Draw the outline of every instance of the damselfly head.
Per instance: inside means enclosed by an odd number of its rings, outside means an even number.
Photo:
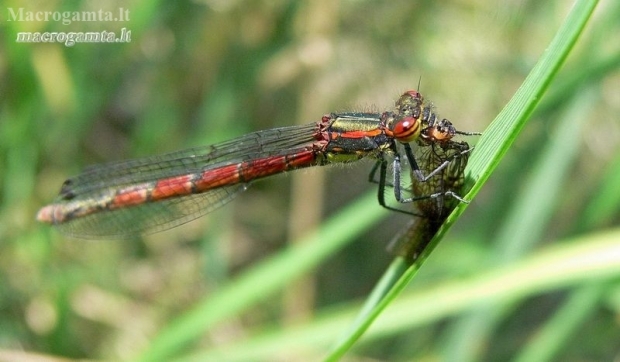
[[[404,93],[395,104],[396,105],[395,114],[397,114],[404,118],[409,116],[417,119],[421,117],[423,105],[423,98],[421,94],[415,90],[411,90]]]
[[[434,122],[424,129],[422,131],[420,136],[430,142],[437,142],[441,143],[450,141],[456,133],[458,133],[453,125],[450,121],[446,119],[440,120],[442,121]]]

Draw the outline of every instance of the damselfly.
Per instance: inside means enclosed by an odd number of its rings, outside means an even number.
[[[397,102],[394,110],[381,113],[333,113],[323,116],[321,121],[305,125],[278,128],[252,133],[220,144],[174,152],[165,155],[88,167],[82,174],[69,179],[62,185],[58,199],[38,211],[37,220],[56,225],[63,233],[82,238],[126,237],[138,234],[157,232],[183,224],[218,208],[246,189],[252,181],[283,172],[308,167],[352,162],[365,158],[378,160],[372,174],[379,170],[379,201],[381,205],[399,211],[405,211],[387,206],[383,196],[386,185],[393,185],[396,200],[403,203],[415,201],[418,197],[404,197],[400,184],[401,162],[400,148],[419,182],[426,182],[450,163],[442,164],[425,175],[420,167],[409,144],[423,137],[426,142],[436,143],[441,139],[450,140],[456,133],[471,134],[457,131],[449,121],[437,119],[432,106],[416,91],[407,91]],[[391,182],[386,182],[389,159],[392,161],[393,174]]]
[[[415,155],[422,166],[420,171],[432,174],[424,183],[417,178],[412,176],[411,192],[415,195],[422,195],[426,197],[418,197],[415,207],[418,212],[416,217],[392,241],[388,247],[392,253],[402,256],[410,263],[414,262],[422,253],[448,216],[460,202],[465,202],[459,195],[464,184],[464,173],[472,148],[465,141],[457,142],[449,138],[445,138],[441,128],[428,127],[423,135],[416,141],[417,145]]]

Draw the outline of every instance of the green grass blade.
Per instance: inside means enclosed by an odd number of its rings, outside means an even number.
[[[476,181],[465,199],[470,200],[480,190],[529,119],[532,113],[582,33],[597,3],[593,0],[578,0],[560,28],[548,48],[510,101],[484,132],[476,149],[472,156],[466,172],[468,179]],[[414,276],[424,260],[423,256],[400,276],[394,274],[391,281],[386,281],[386,285],[393,285],[392,289],[386,293],[385,298],[377,302],[374,309],[364,309],[363,314],[358,317],[354,326],[348,333],[335,347],[327,357],[326,361],[335,361],[339,359],[349,350],[389,303],[400,293]],[[467,205],[461,203],[446,221],[425,252],[426,256],[430,252],[457,218],[463,212]]]
[[[548,228],[548,224],[563,197],[562,187],[576,160],[581,143],[565,141],[578,138],[584,128],[592,109],[593,92],[582,91],[578,96],[583,102],[569,101],[566,109],[558,118],[562,122],[555,125],[537,159],[532,163],[531,170],[524,171],[524,187],[514,194],[512,206],[503,217],[496,235],[490,243],[492,250],[488,265],[501,265],[518,259],[530,251],[541,239]],[[474,347],[492,338],[494,330],[510,310],[511,306],[500,306],[485,304],[461,318],[456,322],[448,339],[451,347],[445,350],[448,359],[455,358],[462,360],[475,360],[478,349]]]
[[[583,31],[599,0],[577,0],[573,8],[565,20],[552,41],[523,83],[509,102],[484,132],[477,147],[470,160],[469,167],[470,176],[476,181],[469,193],[468,199],[477,194],[514,141],[536,107]]]

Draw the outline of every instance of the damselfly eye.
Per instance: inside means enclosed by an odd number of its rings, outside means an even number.
[[[408,143],[413,141],[419,137],[420,133],[420,122],[418,118],[410,117],[404,117],[396,122],[393,127],[392,131],[395,138],[402,143]]]
[[[455,128],[450,121],[444,119],[432,126],[425,129],[422,133],[422,137],[432,141],[441,142],[446,142],[452,139],[456,132]]]
[[[422,99],[422,96],[418,91],[414,90],[410,90],[405,93],[405,94],[411,96],[413,98]]]

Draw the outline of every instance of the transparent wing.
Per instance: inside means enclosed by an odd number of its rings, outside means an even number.
[[[112,210],[105,210],[55,225],[56,228],[64,234],[74,237],[89,239],[114,238],[127,238],[136,237],[142,234],[154,233],[178,226],[200,217],[222,206],[230,201],[241,192],[248,188],[248,184],[238,184],[233,186],[223,187],[202,193],[188,195],[184,197],[164,200],[158,202],[148,203]]]
[[[61,232],[75,237],[88,238],[119,238],[165,230],[193,220],[222,206],[248,187],[248,183],[241,179],[233,180],[228,184],[199,193],[188,190],[186,195],[149,202],[147,197],[126,207],[111,207],[107,201],[119,190],[137,190],[146,194],[155,187],[157,181],[186,176],[188,178],[208,175],[211,169],[216,176],[218,168],[255,160],[263,160],[273,156],[288,155],[315,141],[316,124],[280,128],[257,132],[215,145],[190,149],[158,156],[88,167],[85,172],[66,181],[54,203],[42,209],[49,213],[39,220],[53,223]],[[88,210],[76,217],[75,209]]]

